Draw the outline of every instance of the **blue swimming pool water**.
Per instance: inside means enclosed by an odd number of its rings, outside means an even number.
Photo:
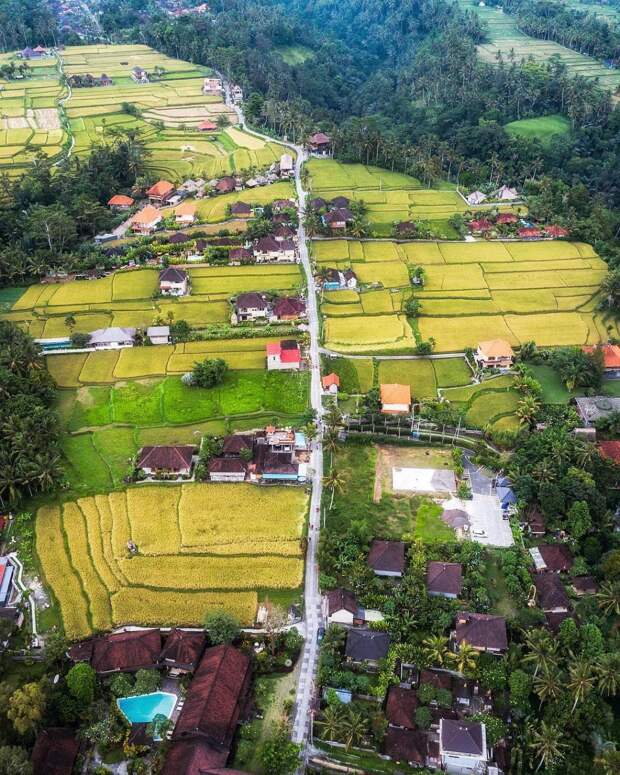
[[[152,721],[157,714],[163,714],[169,719],[175,706],[177,698],[174,694],[163,692],[155,692],[153,693],[117,699],[118,707],[130,723],[147,723]]]

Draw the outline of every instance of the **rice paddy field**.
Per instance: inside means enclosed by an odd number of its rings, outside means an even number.
[[[258,139],[236,128],[237,115],[227,107],[221,96],[202,94],[203,77],[212,74],[209,69],[168,57],[144,45],[91,45],[67,47],[58,56],[27,62],[32,71],[23,79],[0,82],[0,173],[5,168],[13,175],[24,173],[31,161],[32,153],[40,149],[50,156],[58,156],[70,138],[73,153],[79,156],[88,154],[93,145],[113,139],[119,131],[138,130],[150,154],[147,167],[152,175],[178,181],[189,177],[209,179],[236,171],[266,168],[281,155],[281,146]],[[88,74],[98,77],[106,73],[113,81],[111,86],[67,88],[62,77]],[[213,133],[203,133],[197,130],[198,124],[207,118],[216,123],[223,115],[231,126]],[[135,66],[144,68],[149,74],[149,83],[136,83],[130,76]],[[131,115],[121,108],[124,102],[139,110],[137,115]],[[22,62],[13,55],[0,55],[0,62],[9,61]]]
[[[407,175],[361,164],[346,164],[334,160],[310,159],[306,165],[311,177],[312,195],[329,200],[337,196],[344,196],[354,201],[363,201],[367,209],[366,217],[370,223],[372,234],[379,237],[391,236],[394,223],[409,220],[429,222],[439,239],[456,239],[458,235],[447,221],[455,214],[463,213],[472,209],[451,184],[444,183],[438,189],[424,189],[419,180]],[[500,211],[518,210],[507,206],[499,206]]]
[[[65,322],[67,315],[72,314],[75,320],[74,331],[88,333],[107,326],[134,327],[148,326],[172,313],[175,320],[183,319],[196,328],[229,321],[231,310],[229,298],[238,292],[255,290],[266,291],[294,292],[302,286],[302,277],[298,264],[286,265],[265,265],[245,267],[193,267],[188,269],[192,282],[192,295],[176,299],[152,296],[158,289],[158,270],[144,269],[117,272],[100,279],[88,281],[76,281],[60,284],[40,284],[29,286],[13,304],[9,310],[0,312],[0,317],[14,321],[36,338],[54,338],[68,336],[70,331]]]
[[[260,488],[245,484],[186,484],[136,486],[126,490],[93,496],[39,508],[36,521],[36,549],[45,578],[59,604],[65,634],[73,641],[121,624],[156,625],[200,625],[207,613],[225,609],[246,626],[254,623],[258,600],[272,593],[293,592],[302,584],[303,560],[300,542],[307,512],[307,493],[297,488]],[[133,540],[138,552],[132,555],[126,547]]]
[[[519,31],[514,18],[500,9],[491,7],[481,7],[472,0],[458,0],[461,7],[477,14],[488,25],[488,41],[478,46],[479,56],[486,61],[495,64],[498,51],[507,62],[513,51],[516,62],[532,57],[536,61],[546,61],[553,56],[558,56],[572,74],[590,78],[598,78],[600,85],[613,91],[620,85],[620,70],[609,68],[592,58],[554,42],[533,38]]]
[[[570,122],[563,116],[555,114],[535,118],[525,119],[508,123],[505,127],[506,131],[511,135],[529,139],[537,139],[544,145],[548,145],[555,139],[559,139],[570,132]]]
[[[595,344],[619,333],[617,323],[603,318],[596,310],[597,295],[600,283],[607,271],[606,265],[587,244],[567,241],[440,243],[360,240],[314,240],[312,248],[318,267],[352,268],[358,276],[359,291],[336,291],[323,294],[321,306],[325,346],[337,352],[378,354],[408,352],[418,340],[435,339],[437,352],[459,352],[486,339],[503,338],[515,346],[532,339],[540,346]],[[420,317],[411,325],[404,315],[404,304],[414,294],[422,305]],[[413,266],[423,266],[427,277],[423,289],[414,291],[409,281],[408,269]]]

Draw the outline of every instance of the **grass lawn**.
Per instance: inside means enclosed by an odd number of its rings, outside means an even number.
[[[505,127],[506,131],[511,135],[528,139],[537,139],[544,145],[548,145],[554,137],[560,137],[570,132],[570,121],[563,116],[556,114],[510,122]]]
[[[410,361],[379,361],[379,384],[387,384],[396,383],[409,385],[414,399],[435,398],[437,394],[437,387],[432,360],[412,360]]]
[[[506,585],[504,575],[497,559],[492,552],[488,552],[487,559],[485,566],[486,589],[488,590],[491,600],[491,612],[509,618],[514,618],[518,611],[518,607],[509,592]]]
[[[9,287],[0,289],[0,312],[8,312],[15,303],[22,295],[26,289],[23,287]]]
[[[603,385],[602,392],[606,395],[620,397],[620,380],[604,380]]]
[[[562,382],[558,373],[552,367],[545,365],[534,365],[530,367],[534,376],[540,383],[542,387],[542,399],[544,403],[557,404],[566,404],[573,397],[579,394],[579,391],[569,391]]]
[[[311,48],[298,44],[297,45],[283,46],[276,47],[276,51],[286,63],[292,66],[303,64],[306,60],[311,58],[315,55]]]
[[[325,752],[326,756],[339,764],[340,771],[343,764],[360,771],[385,775],[399,775],[399,773],[410,773],[414,775],[421,771],[411,767],[405,763],[386,760],[376,753],[368,751],[361,751],[354,749],[348,752],[344,749],[333,746],[323,742],[315,741],[316,746]]]
[[[453,529],[444,523],[441,519],[441,514],[443,510],[441,506],[425,498],[415,513],[415,520],[414,533],[415,537],[427,543],[437,543],[455,541],[456,537]]]

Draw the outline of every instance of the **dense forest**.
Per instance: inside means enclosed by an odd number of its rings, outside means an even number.
[[[9,51],[15,49],[20,49],[40,43],[47,45],[55,45],[58,41],[58,32],[56,18],[50,2],[46,0],[0,0],[0,51]]]

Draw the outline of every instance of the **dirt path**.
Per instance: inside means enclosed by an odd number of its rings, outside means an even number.
[[[379,503],[382,496],[382,480],[384,472],[383,457],[383,450],[381,446],[377,444],[376,451],[375,477],[373,499],[373,503]]]

